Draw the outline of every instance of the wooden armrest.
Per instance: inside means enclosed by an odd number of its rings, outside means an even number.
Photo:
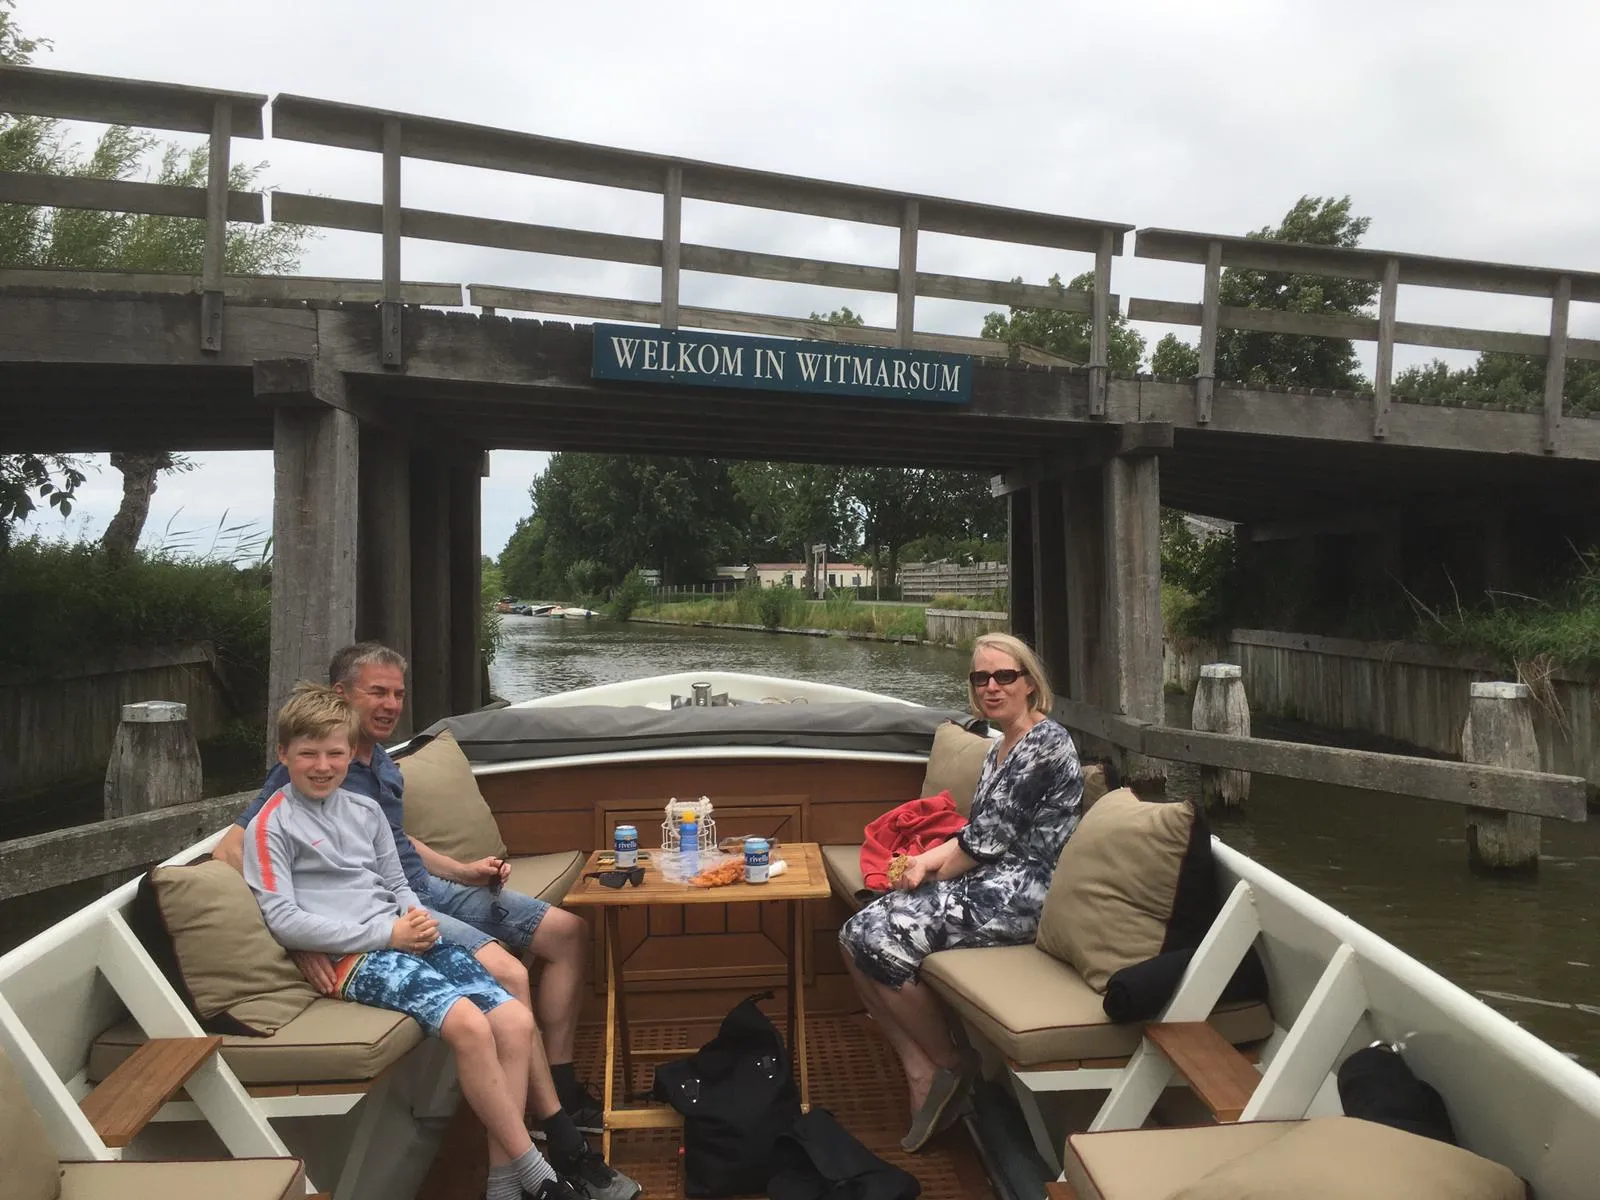
[[[1145,1036],[1158,1047],[1217,1119],[1223,1122],[1237,1121],[1262,1078],[1246,1057],[1205,1021],[1175,1023],[1155,1023],[1146,1027]]]
[[[1078,1200],[1076,1192],[1071,1185],[1065,1181],[1047,1181],[1045,1185],[1046,1200]]]
[[[113,1070],[79,1105],[107,1147],[125,1148],[223,1042],[219,1035],[194,1038],[150,1039]]]

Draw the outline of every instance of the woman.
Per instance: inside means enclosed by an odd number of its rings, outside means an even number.
[[[1047,716],[1053,695],[1041,664],[1026,643],[1006,634],[985,634],[975,643],[968,689],[973,710],[999,730],[1002,737],[988,752],[974,795],[969,823],[956,837],[910,859],[895,889],[862,909],[839,931],[846,964],[864,1003],[900,1057],[910,1087],[912,1125],[901,1145],[913,1152],[954,1119],[958,1095],[971,1083],[972,1069],[963,1059],[939,999],[917,978],[922,959],[937,951],[962,947],[1026,943],[1033,940],[1056,862],[1080,815],[1083,781],[1075,746],[1066,730]]]

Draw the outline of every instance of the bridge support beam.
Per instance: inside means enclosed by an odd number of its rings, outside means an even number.
[[[1032,499],[1028,488],[1012,491],[1007,497],[1008,511],[1008,579],[1010,627],[1013,634],[1034,646],[1037,635],[1035,613],[1033,511]]]
[[[359,463],[360,497],[356,638],[384,643],[411,659],[413,638],[412,609],[411,482],[410,448],[404,436],[365,425],[361,430]],[[414,730],[411,690],[396,731],[397,738],[407,736]]]
[[[481,497],[482,455],[474,451],[418,447],[411,455],[411,615],[412,619],[411,688],[415,729],[421,729],[446,716],[480,707],[483,701],[479,645],[481,610]]]
[[[1054,626],[1062,644],[1058,663],[1046,660],[1062,694],[1107,712],[1159,724],[1163,717],[1159,536],[1159,466],[1155,453],[1117,455],[1070,470],[1056,488],[1062,516],[1060,531],[1062,561],[1057,593],[1040,609]],[[1121,752],[1080,731],[1075,731],[1085,754],[1121,756],[1123,776],[1131,782],[1158,784],[1165,779],[1160,761]]]
[[[324,403],[310,386],[298,404],[286,393],[274,412],[274,493],[269,740],[271,719],[299,680],[324,681],[332,652],[353,640],[355,632],[359,454],[359,429],[355,415]]]

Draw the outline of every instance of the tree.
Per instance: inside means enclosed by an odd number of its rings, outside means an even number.
[[[1397,375],[1393,388],[1399,394],[1423,398],[1491,404],[1522,411],[1542,408],[1545,384],[1546,364],[1544,358],[1485,351],[1470,368],[1453,369],[1437,358],[1424,367],[1412,367]],[[1570,412],[1600,413],[1600,363],[1573,359],[1565,362],[1564,407]]]
[[[202,269],[205,223],[194,219],[0,204],[0,266],[196,273]],[[109,128],[86,157],[66,138],[55,121],[42,118],[0,116],[0,171],[126,180],[144,173],[153,153],[161,153],[154,182],[183,187],[203,186],[208,176],[208,151],[204,145],[186,149],[122,127]],[[0,456],[0,546],[11,523],[35,510],[34,494],[67,513],[83,473],[76,461],[60,456]],[[138,542],[160,471],[184,468],[186,460],[167,452],[113,456],[124,478],[123,502],[102,543],[114,557],[126,557]],[[296,269],[307,228],[276,222],[265,226],[229,225],[225,248],[225,270],[242,274],[288,273]],[[0,64],[26,65],[45,41],[24,38],[9,15],[14,0],[0,0]],[[230,171],[231,190],[252,190],[267,164],[235,164]]]
[[[1174,334],[1168,332],[1157,344],[1151,358],[1151,370],[1154,375],[1183,379],[1190,379],[1199,373],[1199,356],[1196,348],[1180,339]]]
[[[1219,329],[1216,356],[1216,378],[1253,387],[1288,386],[1359,389],[1369,384],[1360,372],[1355,347],[1349,339]],[[1321,276],[1229,268],[1222,273],[1218,295],[1223,306],[1304,313],[1373,316],[1369,307],[1378,291],[1376,283]],[[1246,234],[1251,239],[1349,248],[1357,246],[1370,225],[1370,218],[1351,215],[1351,197],[1300,197],[1277,227],[1266,227]],[[1157,374],[1192,376],[1198,372],[1198,357],[1192,348],[1170,335],[1157,347],[1161,365],[1152,364]]]
[[[984,320],[980,336],[1014,345],[1025,344],[1045,350],[1079,364],[1087,364],[1091,356],[1092,317],[1088,314],[1045,308],[1011,306],[1009,315],[991,311]],[[1144,337],[1130,326],[1122,314],[1114,313],[1108,328],[1108,363],[1114,371],[1137,372],[1145,349]],[[1051,277],[1047,285],[1057,293],[1091,293],[1094,285],[1094,271],[1078,275],[1064,287],[1058,274]],[[1011,282],[1021,284],[1021,276]]]

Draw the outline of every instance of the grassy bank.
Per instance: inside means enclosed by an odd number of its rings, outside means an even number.
[[[719,598],[640,607],[637,615],[683,623],[706,622],[761,625],[767,628],[812,628],[887,636],[925,638],[926,630],[922,607],[861,602],[848,595],[837,595],[822,601],[810,600],[794,588],[743,588]]]
[[[1491,603],[1477,609],[1452,612],[1424,611],[1421,632],[1423,640],[1448,648],[1492,653],[1509,664],[1558,664],[1575,669],[1600,670],[1600,550],[1581,554],[1577,568],[1564,584],[1543,597],[1496,594]]]

